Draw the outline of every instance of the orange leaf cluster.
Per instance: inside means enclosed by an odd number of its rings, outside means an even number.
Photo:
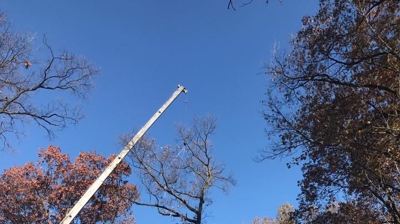
[[[104,156],[99,155],[94,152],[82,152],[72,163],[68,155],[62,153],[60,148],[54,146],[50,146],[46,149],[41,149],[38,155],[40,159],[36,164],[31,162],[19,167],[13,167],[4,171],[0,178],[0,223],[59,223],[67,212],[77,201],[111,161],[113,156],[107,160]],[[104,183],[78,215],[75,220],[81,223],[95,223],[99,222],[104,223],[118,223],[127,218],[131,219],[131,213],[130,209],[134,200],[138,199],[138,193],[135,185],[129,184],[125,179],[131,172],[129,165],[125,163],[121,163]]]

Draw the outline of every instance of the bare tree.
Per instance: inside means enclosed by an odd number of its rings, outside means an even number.
[[[210,116],[206,116],[193,119],[193,123],[190,127],[180,126],[177,127],[178,139],[179,144],[175,147],[159,147],[154,140],[142,140],[138,146],[133,148],[130,157],[132,165],[136,170],[141,181],[142,187],[150,197],[140,197],[143,199],[133,202],[137,205],[155,207],[161,215],[180,218],[183,223],[190,223],[201,224],[205,217],[204,209],[212,203],[209,193],[211,188],[218,188],[227,193],[229,185],[235,185],[236,182],[231,175],[225,176],[223,173],[224,169],[224,165],[217,163],[211,154],[212,146],[209,138],[214,132],[216,128],[216,119]],[[121,138],[126,143],[129,135]]]
[[[81,98],[85,97],[86,93],[93,87],[92,78],[99,72],[95,67],[86,60],[76,55],[65,52],[59,54],[55,54],[47,42],[45,37],[43,41],[48,57],[44,60],[39,59],[40,57],[34,57],[34,53],[38,51],[32,49],[34,44],[34,36],[27,34],[19,34],[11,29],[10,24],[4,14],[0,12],[0,140],[4,146],[8,145],[7,134],[14,134],[18,137],[25,133],[22,128],[24,124],[33,122],[40,126],[47,132],[48,136],[53,137],[55,129],[62,129],[68,124],[74,124],[82,118],[79,107],[73,106],[65,99],[65,93],[71,93],[76,97]]]

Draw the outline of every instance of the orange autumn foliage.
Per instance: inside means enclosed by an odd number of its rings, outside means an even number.
[[[54,146],[50,146],[46,149],[41,149],[38,155],[40,159],[36,164],[31,162],[19,167],[13,167],[3,172],[0,177],[0,223],[59,223],[67,212],[82,195],[90,185],[96,179],[115,156],[106,159],[105,157],[94,152],[81,152],[74,162],[71,162],[68,155],[62,153],[60,148]],[[128,219],[130,224],[132,220],[131,206],[133,200],[138,199],[138,193],[135,185],[129,184],[125,179],[131,173],[131,169],[127,163],[122,162],[107,179],[74,220],[79,223],[122,223]]]

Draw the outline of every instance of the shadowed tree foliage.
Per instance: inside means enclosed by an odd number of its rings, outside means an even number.
[[[316,209],[312,210],[312,213],[308,214],[309,219],[307,220],[309,223],[332,224],[341,223],[364,224],[368,224],[383,223],[380,219],[380,214],[379,210],[372,210],[372,208],[369,204],[364,201],[359,202],[353,201],[344,202],[332,203],[328,205],[322,209]],[[301,214],[295,214],[297,217],[301,217]],[[383,222],[386,223],[391,223],[389,222]],[[301,211],[296,211],[298,213]]]
[[[205,208],[213,202],[210,196],[210,190],[216,188],[227,193],[229,185],[235,185],[235,180],[229,175],[225,177],[224,172],[225,166],[217,162],[212,155],[213,148],[210,139],[216,128],[216,119],[208,115],[204,117],[194,118],[192,125],[188,127],[182,126],[177,126],[178,140],[178,145],[174,147],[167,146],[163,147],[159,147],[154,140],[142,140],[138,146],[133,148],[130,155],[131,163],[136,170],[141,182],[142,189],[148,196],[144,196],[139,200],[134,201],[135,204],[142,206],[147,206],[156,208],[161,215],[179,218],[184,223],[190,223],[199,224],[204,223],[206,216]],[[121,137],[123,145],[131,139],[131,134]]]
[[[62,129],[67,125],[77,123],[82,117],[79,108],[75,105],[78,98],[83,98],[93,86],[92,79],[98,73],[97,69],[85,59],[76,55],[67,52],[63,52],[56,54],[44,38],[43,45],[39,49],[44,48],[45,52],[34,50],[34,36],[29,34],[19,34],[13,30],[5,15],[0,12],[0,141],[6,146],[9,144],[7,140],[7,134],[13,134],[18,137],[25,133],[23,125],[30,123],[35,123],[44,129],[50,137],[54,136],[54,131]],[[47,57],[43,59],[43,55],[47,55]]]
[[[60,223],[69,209],[75,204],[94,180],[98,177],[108,164],[113,160],[114,155],[107,159],[102,156],[92,152],[87,153],[81,152],[74,162],[71,162],[68,155],[61,153],[61,149],[51,145],[48,149],[41,149],[39,154],[40,160],[36,163],[28,163],[20,167],[13,167],[3,172],[0,177],[0,222],[7,224],[55,223]],[[134,219],[131,210],[132,203],[131,199],[138,199],[138,193],[135,185],[128,184],[125,178],[131,173],[131,169],[127,163],[121,163],[107,179],[73,221],[73,223],[134,223]]]
[[[299,182],[300,188],[298,216],[299,221],[312,222],[318,216],[314,223],[328,223],[320,217],[329,217],[324,211],[339,202],[343,203],[340,207],[345,214],[339,214],[344,223],[400,223],[400,172],[399,168],[400,156],[400,39],[399,0],[320,0],[320,8],[316,16],[304,16],[303,27],[291,41],[292,49],[287,55],[276,53],[274,62],[266,68],[272,84],[266,93],[267,97],[264,102],[267,108],[263,114],[268,123],[267,134],[276,143],[260,153],[260,160],[292,155],[293,161],[289,165],[301,165],[304,179]]]

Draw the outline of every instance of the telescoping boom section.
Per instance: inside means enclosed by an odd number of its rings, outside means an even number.
[[[110,174],[111,174],[116,167],[125,157],[129,152],[143,136],[147,131],[170,105],[182,92],[187,94],[187,89],[179,84],[178,88],[172,95],[161,107],[150,119],[136,134],[128,143],[122,150],[118,156],[113,160],[103,172],[88,189],[85,193],[69,212],[65,216],[61,223],[64,224],[69,224],[75,217],[99,188]]]

